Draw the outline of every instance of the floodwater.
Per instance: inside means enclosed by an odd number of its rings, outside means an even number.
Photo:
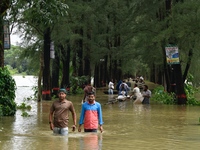
[[[27,111],[30,117],[22,117],[21,114],[22,114],[21,110],[17,110],[15,117],[4,117],[0,118],[0,150],[130,150],[134,149],[139,150],[177,150],[181,149],[188,150],[199,150],[200,144],[200,125],[199,121],[200,113],[200,107],[196,106],[182,106],[162,105],[151,102],[151,105],[134,105],[132,101],[119,102],[112,104],[106,104],[109,98],[103,91],[97,91],[97,95],[96,100],[100,102],[102,105],[104,124],[104,133],[95,133],[73,132],[69,129],[69,136],[57,136],[53,135],[49,127],[48,120],[49,109],[51,105],[52,101],[45,101],[39,102],[32,100],[25,102],[32,106],[31,110]],[[27,97],[33,96],[32,86],[36,85],[36,79],[29,77],[21,78],[23,77],[14,77],[17,81],[16,101],[19,106]],[[77,123],[79,118],[81,106],[80,102],[83,95],[75,96],[70,96],[69,94],[68,99],[74,103],[77,115]],[[70,126],[72,126],[72,118],[70,121]]]

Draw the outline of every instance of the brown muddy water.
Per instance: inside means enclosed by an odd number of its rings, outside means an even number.
[[[187,150],[199,150],[200,144],[200,125],[199,121],[200,113],[200,106],[182,106],[162,105],[151,102],[151,105],[134,105],[132,101],[119,102],[112,104],[106,104],[109,98],[103,91],[97,91],[97,95],[96,100],[102,104],[104,126],[104,132],[93,133],[75,132],[69,131],[69,136],[57,136],[53,135],[49,127],[48,120],[49,109],[53,101],[43,101],[39,103],[33,100],[27,101],[25,102],[32,106],[32,108],[28,113],[31,117],[22,117],[21,114],[22,114],[21,110],[17,110],[15,117],[0,117],[0,150],[130,150],[134,149],[139,150],[178,150],[182,149]],[[35,83],[34,79],[16,77],[18,87],[16,93],[16,101],[19,106],[24,100],[24,99],[33,95],[32,87]],[[68,99],[74,103],[77,115],[77,122],[79,119],[81,107],[80,101],[83,95],[73,96],[68,95]],[[72,124],[72,118],[70,121],[70,127]],[[28,83],[34,83],[29,85]]]

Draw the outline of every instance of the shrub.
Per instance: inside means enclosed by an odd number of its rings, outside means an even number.
[[[16,84],[14,80],[10,74],[6,67],[4,68],[0,68],[0,115],[3,116],[14,116],[16,112],[16,104],[14,100],[15,100],[15,96]]]
[[[152,97],[151,99],[160,103],[167,104],[176,104],[175,94],[173,93],[169,93],[165,91],[163,86],[160,86],[156,87],[153,91]]]
[[[187,105],[200,105],[200,101],[195,98],[195,93],[199,92],[198,91],[198,88],[195,88],[192,83],[193,79],[193,77],[190,73],[187,77],[187,79],[185,83],[185,88],[184,86],[187,97]]]

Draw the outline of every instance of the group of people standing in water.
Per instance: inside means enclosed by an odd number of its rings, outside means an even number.
[[[140,77],[139,77],[134,80],[133,79],[134,83],[135,81],[133,90],[131,90],[131,83],[129,78],[127,81],[127,83],[125,80],[121,81],[121,80],[117,83],[116,88],[117,92],[118,90],[118,95],[124,95],[128,97],[129,98],[133,98],[134,100],[134,104],[141,104],[139,103],[146,104],[150,104],[151,91],[148,89],[148,85],[145,84],[144,79],[142,76]],[[108,85],[108,94],[113,95],[114,85],[113,80],[111,79]]]

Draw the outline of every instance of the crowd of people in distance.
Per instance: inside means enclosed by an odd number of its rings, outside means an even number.
[[[124,100],[132,98],[134,100],[134,104],[150,104],[149,100],[150,100],[151,95],[151,91],[149,90],[147,85],[145,85],[145,82],[143,77],[141,76],[131,80],[134,82],[134,86],[132,91],[131,86],[130,78],[127,80],[121,80],[117,83],[116,88],[117,92],[118,90],[118,95],[117,99],[120,100]],[[108,94],[113,95],[114,85],[113,79],[111,79],[108,85]]]

